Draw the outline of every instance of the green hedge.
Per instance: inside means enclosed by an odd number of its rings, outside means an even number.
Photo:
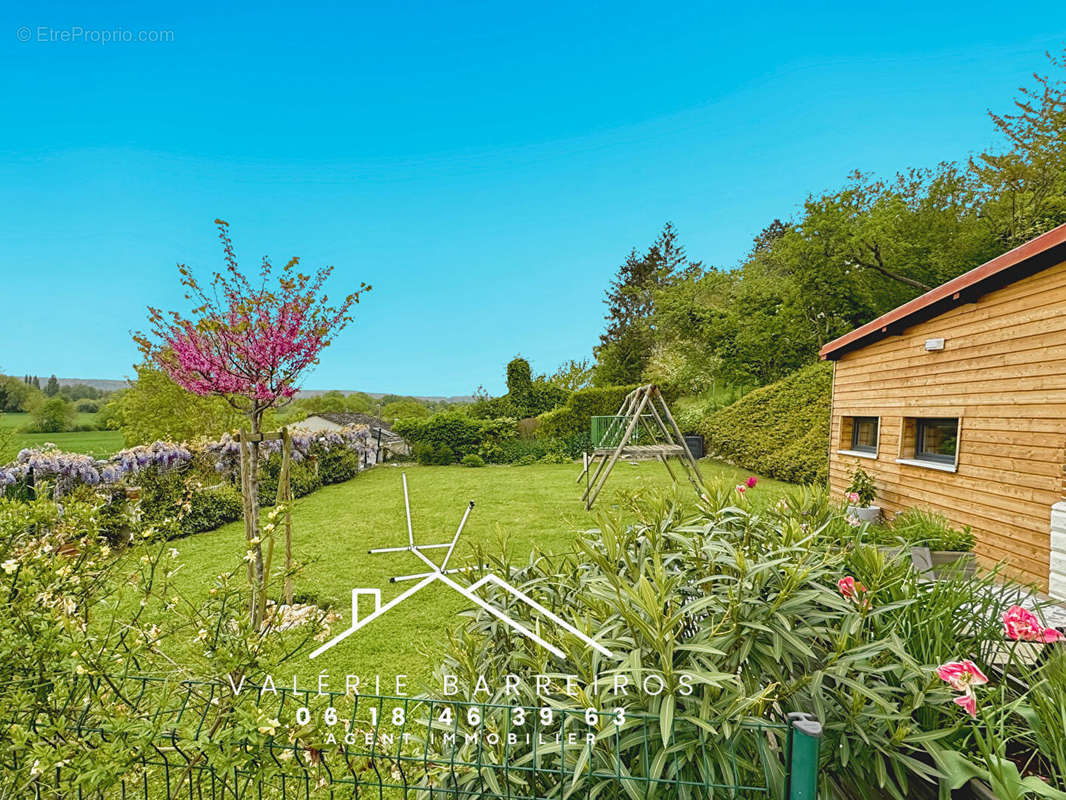
[[[140,508],[145,521],[167,527],[171,536],[189,535],[215,529],[223,524],[240,519],[243,514],[243,505],[239,489],[228,483],[202,488],[187,484],[180,470],[162,473],[152,468],[139,474],[139,482],[141,487]],[[104,508],[115,509],[125,503],[124,492],[115,491],[111,501]],[[168,519],[178,520],[177,528],[170,528],[165,525]]]
[[[705,436],[708,453],[760,474],[791,482],[804,483],[823,482],[827,480],[832,367],[827,363],[817,363],[796,372],[777,382],[750,392],[737,402],[714,413],[704,420],[700,430]]]
[[[617,413],[626,395],[635,389],[635,385],[596,387],[576,391],[571,394],[564,406],[537,416],[539,424],[535,433],[538,438],[572,441],[576,437],[584,437],[583,442],[587,446],[592,416],[608,416]]]
[[[461,459],[470,454],[478,454],[493,461],[492,453],[501,443],[516,437],[515,422],[514,418],[486,419],[475,418],[461,411],[445,411],[426,418],[402,418],[395,423],[393,430],[410,443],[414,451],[421,452],[435,451],[440,453],[446,446],[455,458]]]

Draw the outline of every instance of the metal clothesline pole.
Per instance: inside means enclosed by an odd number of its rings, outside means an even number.
[[[481,567],[473,566],[447,569],[447,565],[452,555],[474,505],[474,501],[470,501],[450,542],[433,544],[415,544],[414,540],[408,486],[405,472],[402,477],[406,519],[408,534],[408,544],[403,546],[375,548],[368,550],[369,554],[401,552],[411,552],[431,568],[430,572],[390,577],[390,582],[394,582],[424,578],[436,575],[445,575],[468,571]],[[443,561],[439,566],[422,553],[423,550],[440,549],[448,548]]]

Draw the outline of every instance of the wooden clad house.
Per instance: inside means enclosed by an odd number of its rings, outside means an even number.
[[[1066,458],[1066,225],[1062,225],[936,288],[821,348],[821,357],[835,362],[831,415],[830,484],[834,493],[844,492],[856,467],[863,467],[876,483],[877,501],[889,514],[918,505],[941,512],[957,525],[970,525],[977,538],[977,552],[987,562],[1007,561],[1016,573],[1057,597],[1066,598],[1066,505],[1063,501]]]

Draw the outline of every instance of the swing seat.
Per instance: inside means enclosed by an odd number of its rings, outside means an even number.
[[[682,457],[685,451],[683,446],[671,444],[655,444],[653,445],[627,445],[620,449],[620,457],[636,460],[656,460],[662,457]],[[598,448],[593,451],[594,456],[610,455],[615,452],[618,448]]]

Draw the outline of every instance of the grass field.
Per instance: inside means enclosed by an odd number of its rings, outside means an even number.
[[[106,457],[122,449],[123,443],[121,431],[87,431],[52,433],[26,433],[21,431],[30,424],[30,415],[26,413],[0,413],[0,429],[7,429],[15,431],[12,440],[6,449],[0,453],[0,464],[12,459],[21,448],[40,446],[48,442],[56,444],[61,450],[78,453],[84,453],[99,458]],[[96,419],[96,414],[78,413],[75,421],[77,425],[93,425]]]
[[[505,549],[521,559],[537,544],[558,553],[570,548],[578,531],[596,526],[596,515],[585,512],[580,501],[581,487],[576,482],[578,464],[507,466],[474,469],[459,467],[380,466],[346,483],[329,486],[297,501],[294,513],[294,544],[298,560],[309,564],[295,584],[296,592],[337,610],[341,616],[332,633],[344,631],[351,622],[351,589],[380,588],[384,604],[414,583],[388,583],[392,575],[425,572],[425,566],[410,553],[369,555],[368,548],[405,545],[407,537],[400,472],[408,475],[415,543],[435,543],[450,540],[469,499],[476,503],[463,534],[463,540],[450,565],[469,563],[470,546],[477,541],[497,554]],[[390,682],[395,674],[408,674],[410,690],[429,677],[457,614],[470,603],[440,583],[429,586],[312,662],[303,652],[278,671],[283,675],[298,674],[302,684],[311,685],[323,669],[343,686],[344,675],[357,674],[370,681],[379,674]],[[242,524],[238,523],[173,542],[180,552],[179,587],[188,598],[202,597],[219,572],[240,567],[245,548]],[[661,463],[618,464],[596,508],[609,510],[620,489],[652,488],[669,489],[673,486]],[[700,463],[706,481],[724,480],[733,485],[749,475],[726,465],[705,461]],[[753,494],[758,502],[775,499],[786,485],[762,479]],[[677,488],[683,503],[696,499],[688,483]],[[439,560],[441,551],[428,551]],[[382,684],[383,694],[394,690]]]

